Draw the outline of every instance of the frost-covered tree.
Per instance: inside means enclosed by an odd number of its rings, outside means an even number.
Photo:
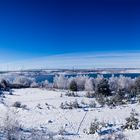
[[[42,86],[45,88],[52,88],[52,83],[51,83],[47,80],[46,80],[42,82]],[[63,88],[64,88],[64,87],[63,86]]]
[[[65,75],[60,74],[62,75],[56,76],[54,78],[54,87],[61,89],[66,89],[67,87],[67,77],[66,79]]]
[[[97,75],[97,78],[95,78],[95,87],[97,87],[97,86],[100,82],[103,78],[104,79],[103,75]]]
[[[137,94],[140,95],[140,77],[138,77],[135,82],[136,90]]]
[[[32,88],[36,88],[40,86],[39,85],[38,83],[34,81],[35,82],[31,83],[30,87]]]
[[[82,75],[75,77],[75,81],[77,84],[78,91],[79,90],[84,90],[85,86],[85,82],[88,77],[87,76],[83,76]]]
[[[25,87],[30,87],[31,83],[35,82],[34,81],[34,79],[29,77],[23,76],[18,76],[14,79],[13,84],[16,85],[17,85]]]
[[[85,90],[88,91],[93,91],[94,90],[94,86],[93,79],[91,78],[87,78],[85,82]]]
[[[118,82],[119,88],[124,89],[128,89],[130,86],[131,85],[133,84],[133,80],[129,77],[127,77],[120,75],[118,78]]]
[[[111,76],[113,77],[110,77],[108,82],[109,84],[110,89],[114,95],[117,91],[118,89],[118,77],[114,77],[114,75]]]

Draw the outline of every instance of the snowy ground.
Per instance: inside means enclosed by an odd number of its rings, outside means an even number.
[[[89,102],[89,100],[93,100],[94,99],[89,99],[83,96],[86,92],[78,92],[79,97],[69,97],[65,96],[66,91],[51,91],[43,89],[28,88],[30,89],[16,89],[13,91],[13,95],[7,95],[4,99],[4,103],[7,105],[0,104],[1,119],[6,112],[7,108],[6,106],[11,107],[14,103],[16,101],[20,101],[23,105],[27,105],[27,109],[18,108],[18,112],[19,110],[18,116],[17,116],[20,121],[21,124],[26,128],[31,129],[29,128],[47,127],[49,131],[57,132],[63,127],[65,127],[67,132],[70,134],[63,137],[65,137],[71,140],[100,140],[101,136],[96,135],[98,134],[92,135],[88,135],[83,132],[84,128],[85,129],[89,130],[90,124],[96,117],[99,121],[103,121],[106,122],[110,124],[116,124],[113,129],[116,130],[125,122],[125,118],[129,116],[132,109],[135,109],[139,114],[140,110],[140,105],[138,104],[129,105],[121,106],[115,108],[109,109],[111,108],[105,107],[101,108],[97,106],[96,108],[83,108],[68,110],[64,110],[60,108],[60,104],[63,102],[68,101],[74,101],[76,98],[80,104],[83,99],[85,102]],[[127,139],[132,140],[139,140],[140,138],[140,128],[139,130],[127,131],[123,132]],[[79,131],[79,133],[78,129],[81,122],[81,125]],[[60,96],[63,95],[62,97]],[[140,120],[140,115],[139,118]]]

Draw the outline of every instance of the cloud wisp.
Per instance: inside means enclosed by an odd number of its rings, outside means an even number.
[[[61,69],[65,69],[65,68],[69,69],[73,68],[73,67],[78,69],[79,68],[87,69],[98,68],[140,68],[140,53],[138,52],[109,52],[111,53],[106,52],[104,53],[81,53],[65,54],[49,56],[45,57],[35,58],[27,60],[21,61],[12,62],[1,64],[0,63],[1,70],[15,70],[34,69],[39,69],[43,68],[50,69],[57,69],[57,68]]]

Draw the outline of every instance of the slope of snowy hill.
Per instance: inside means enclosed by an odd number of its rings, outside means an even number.
[[[34,88],[28,88],[26,89],[17,89],[13,90],[13,95],[5,95],[4,101],[3,99],[4,104],[0,104],[1,122],[5,117],[7,110],[14,110],[18,111],[17,115],[15,116],[22,126],[28,130],[30,129],[44,127],[50,132],[52,132],[57,135],[54,137],[58,138],[61,137],[59,132],[61,131],[66,133],[62,135],[63,139],[74,140],[100,140],[111,137],[111,140],[116,140],[113,139],[114,135],[119,134],[124,135],[125,139],[132,140],[139,140],[140,136],[140,129],[136,130],[124,130],[122,133],[121,125],[125,123],[125,118],[129,117],[131,110],[134,109],[138,114],[140,111],[140,106],[138,103],[120,106],[114,107],[115,108],[110,108],[106,106],[105,107],[101,107],[97,104],[95,107],[91,108],[83,105],[82,103],[85,102],[85,105],[96,100],[93,98],[88,98],[84,96],[86,92],[78,92],[78,97],[71,97],[65,96],[66,91],[62,91],[58,90],[52,91],[44,89]],[[99,135],[98,133],[92,134],[86,134],[89,130],[90,124],[96,119],[101,122],[108,124],[108,126],[101,130]],[[61,109],[60,106],[62,103],[75,101],[76,99],[79,104],[83,107],[71,109]],[[13,107],[14,103],[18,101],[24,107]],[[137,117],[140,119],[140,116]]]

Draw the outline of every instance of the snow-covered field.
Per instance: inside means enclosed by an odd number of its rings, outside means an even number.
[[[61,109],[60,107],[61,103],[67,101],[67,102],[74,101],[76,98],[79,104],[82,100],[83,101],[87,103],[95,99],[91,99],[84,97],[85,92],[78,92],[79,97],[69,97],[65,96],[66,91],[61,90],[50,91],[50,90],[35,88],[29,88],[25,89],[17,89],[13,90],[13,95],[5,95],[4,102],[5,105],[1,104],[0,103],[1,120],[3,119],[5,114],[6,114],[7,108],[15,108],[11,106],[17,101],[21,102],[22,105],[27,105],[26,109],[20,108],[16,109],[18,110],[18,115],[16,116],[21,124],[27,129],[45,127],[50,131],[58,133],[61,128],[65,129],[68,133],[69,134],[62,136],[70,140],[100,140],[107,135],[104,135],[106,134],[99,136],[98,134],[90,135],[84,133],[84,131],[88,131],[91,123],[95,118],[99,120],[100,121],[110,124],[111,125],[107,127],[105,131],[109,131],[111,129],[119,133],[119,129],[122,124],[125,123],[125,118],[129,116],[132,109],[135,109],[138,114],[140,111],[140,106],[138,103],[115,107],[116,108],[103,107],[99,107],[97,104],[97,107],[93,108],[89,108],[67,109]],[[140,129],[136,130],[127,130],[123,131],[123,133],[126,137],[129,140],[139,140],[140,138]],[[140,115],[139,118],[140,120]]]

